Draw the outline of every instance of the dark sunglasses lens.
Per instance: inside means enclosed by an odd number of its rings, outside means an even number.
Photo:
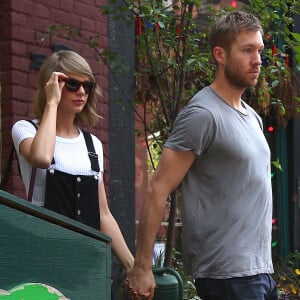
[[[83,84],[82,84],[86,94],[89,94],[92,90],[94,87],[94,83],[92,82],[83,82]]]
[[[72,92],[75,92],[80,88],[81,84],[79,81],[72,79],[68,79],[66,80],[65,81],[65,85],[67,89],[68,90]]]
[[[65,81],[65,85],[68,91],[75,92],[77,92],[79,89],[81,85],[82,85],[86,94],[89,94],[92,90],[95,84],[91,81],[81,82],[71,78],[66,80]]]

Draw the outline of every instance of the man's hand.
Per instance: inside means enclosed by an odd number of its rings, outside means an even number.
[[[148,272],[142,269],[137,266],[134,266],[127,274],[127,276],[125,282],[127,290],[128,298],[128,299],[135,300],[140,300],[145,299],[149,300],[153,299],[155,287],[156,286],[154,277],[151,268]]]

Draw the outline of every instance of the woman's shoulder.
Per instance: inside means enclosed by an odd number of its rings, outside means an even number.
[[[91,134],[92,138],[95,148],[101,149],[102,152],[102,146],[103,148],[101,140],[96,136],[93,134]]]
[[[36,129],[38,125],[38,120],[34,119],[34,120],[25,119],[21,119],[21,120],[16,121],[13,126],[12,128],[14,129],[15,128],[32,128],[36,130]]]
[[[19,145],[24,139],[28,138],[32,138],[34,137],[36,133],[36,129],[35,126],[26,120],[19,120],[13,125],[11,133],[16,149],[18,149]]]
[[[92,139],[93,144],[95,148],[96,152],[101,151],[102,151],[103,148],[101,140],[95,135],[92,133],[88,132],[84,130],[80,130],[83,135],[84,132],[90,135]]]
[[[12,127],[12,133],[15,134],[29,134],[29,135],[37,133],[36,132],[36,130],[38,125],[38,121],[36,120],[20,120],[16,122],[15,122],[13,126]]]

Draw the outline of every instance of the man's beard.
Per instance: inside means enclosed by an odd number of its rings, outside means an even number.
[[[258,80],[256,79],[258,78],[252,79],[248,79],[239,71],[240,70],[233,67],[233,69],[230,64],[226,64],[224,71],[226,77],[229,83],[230,84],[238,88],[240,88],[244,89],[248,87],[252,87],[256,86]]]

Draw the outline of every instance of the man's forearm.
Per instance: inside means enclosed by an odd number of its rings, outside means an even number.
[[[166,197],[162,197],[162,195],[158,195],[150,189],[146,192],[146,197],[144,203],[140,220],[138,227],[137,241],[135,261],[135,264],[144,269],[148,270],[152,268],[152,258],[154,245],[156,238],[158,232],[161,225],[161,220],[163,219],[164,211],[165,211]]]

